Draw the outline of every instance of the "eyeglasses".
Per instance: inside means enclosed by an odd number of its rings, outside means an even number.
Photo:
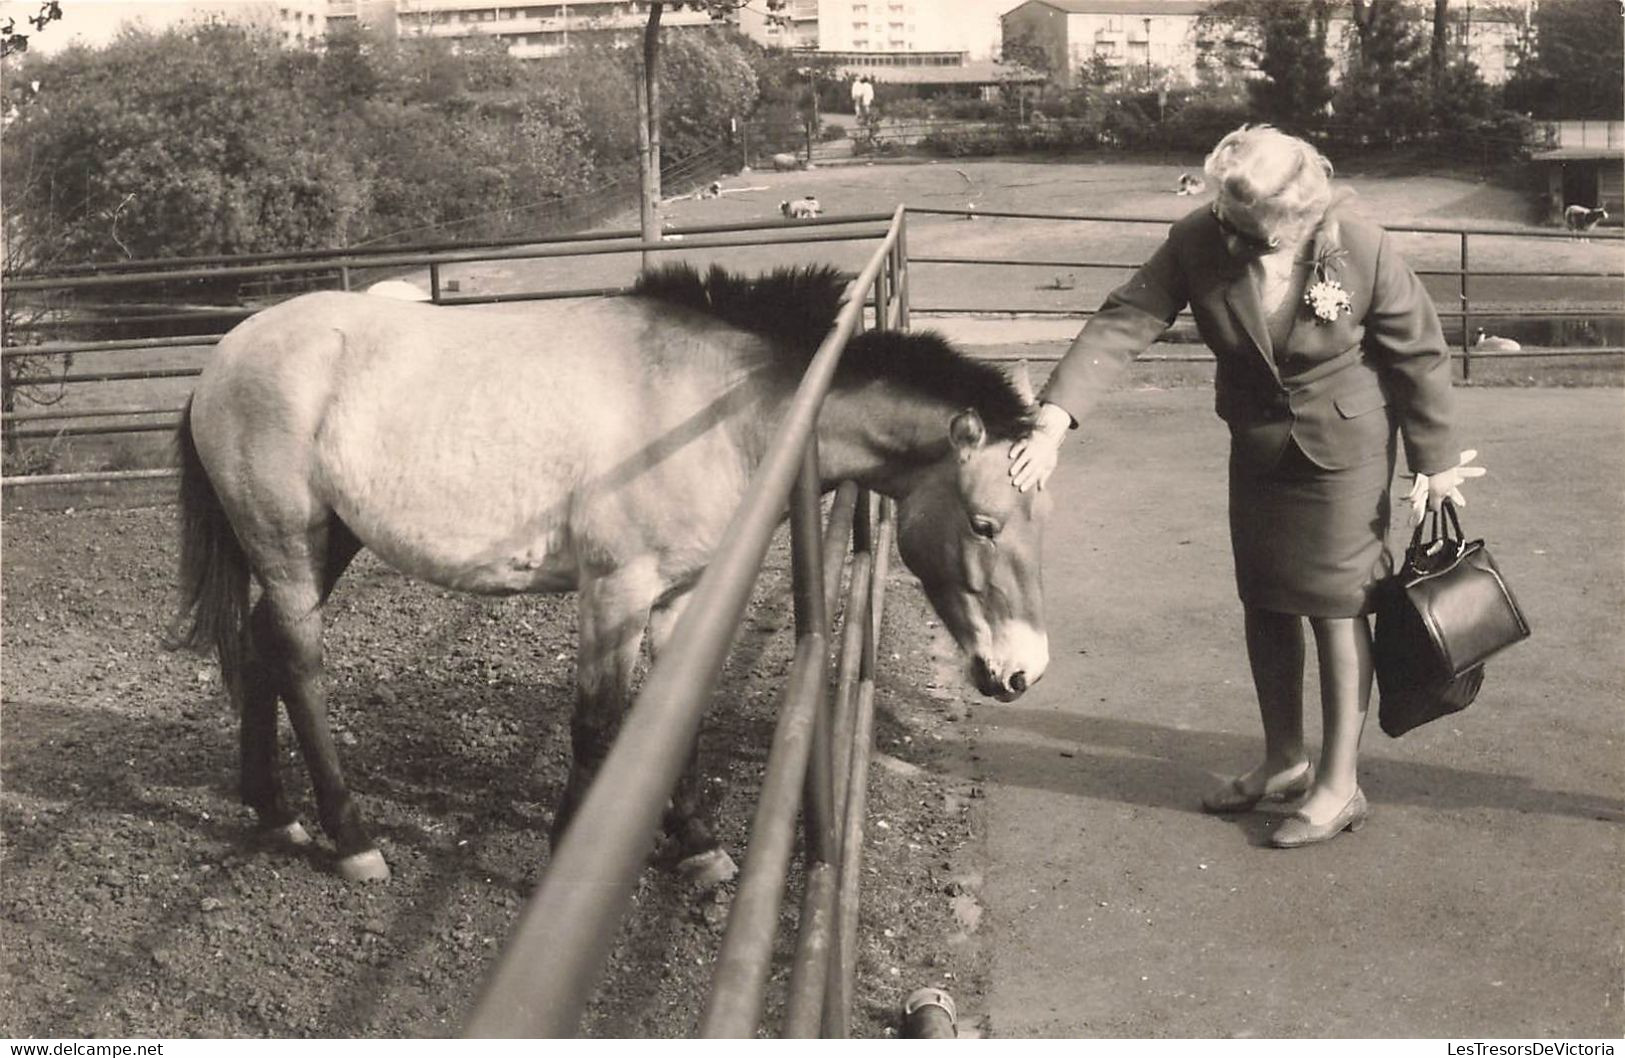
[[[1279,247],[1280,241],[1278,237],[1263,238],[1239,228],[1220,213],[1217,203],[1212,203],[1210,207],[1210,211],[1222,231],[1227,235],[1234,238],[1247,248],[1258,253],[1266,253]]]

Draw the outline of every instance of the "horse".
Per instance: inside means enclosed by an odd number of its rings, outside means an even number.
[[[680,266],[641,273],[630,296],[465,308],[413,303],[343,292],[309,292],[255,314],[225,335],[199,378],[176,433],[180,461],[181,605],[170,634],[174,646],[213,651],[240,718],[240,793],[266,835],[294,846],[312,840],[289,807],[277,770],[277,699],[285,705],[315,791],[320,825],[336,846],[338,874],[353,882],[390,877],[341,771],[323,693],[322,606],[363,546],[405,575],[472,593],[576,592],[580,620],[571,766],[551,835],[558,840],[603,760],[629,698],[634,668],[645,634],[656,658],[748,485],[808,363],[846,298],[844,280],[826,265],[779,270],[753,278]],[[849,478],[897,501],[898,551],[962,652],[979,693],[1010,702],[1040,678],[1049,662],[1038,558],[1050,494],[1017,491],[1008,478],[1008,445],[1032,430],[1031,382],[960,354],[936,332],[867,331],[850,340],[817,424],[818,473],[826,490]],[[698,810],[701,785],[692,759],[662,823],[687,863],[725,856]]]
[[[1605,208],[1601,207],[1592,208],[1577,204],[1570,204],[1564,211],[1565,226],[1574,237],[1579,238],[1581,233],[1589,231],[1602,221],[1607,219],[1608,214]]]
[[[822,212],[822,206],[814,195],[806,195],[802,199],[781,201],[779,206],[781,214],[792,219],[809,219],[819,216]]]

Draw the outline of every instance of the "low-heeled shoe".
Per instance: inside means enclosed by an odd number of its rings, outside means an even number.
[[[1366,821],[1369,814],[1369,807],[1363,791],[1358,788],[1345,806],[1330,820],[1322,824],[1313,823],[1300,812],[1286,819],[1270,836],[1270,845],[1279,848],[1292,848],[1327,841],[1344,831],[1357,831]]]
[[[1266,789],[1256,794],[1243,790],[1240,776],[1230,779],[1225,785],[1203,797],[1202,809],[1209,814],[1228,814],[1248,811],[1265,801],[1288,801],[1306,794],[1313,783],[1314,771],[1312,764],[1306,764],[1301,773],[1274,790]]]

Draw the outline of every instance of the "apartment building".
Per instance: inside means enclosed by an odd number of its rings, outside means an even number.
[[[281,22],[286,33],[290,17],[297,26],[305,8],[321,8],[323,32],[338,25],[359,23],[404,37],[425,37],[456,40],[486,38],[502,41],[517,58],[538,58],[559,54],[568,46],[570,34],[592,31],[638,32],[648,23],[649,0],[575,0],[546,3],[498,3],[476,0],[306,0],[282,5]],[[704,10],[667,8],[662,12],[662,27],[710,26],[715,23]]]
[[[770,18],[763,5],[753,4],[739,11],[739,31],[764,46],[814,50],[827,53],[962,53],[971,61],[991,59],[997,52],[1000,34],[999,15],[1017,0],[790,0],[780,19]]]
[[[1099,62],[1125,71],[1141,66],[1174,79],[1194,83],[1202,56],[1214,42],[1203,39],[1202,15],[1213,5],[1203,0],[1025,0],[1002,14],[1002,38],[1007,47],[1018,43],[1041,48],[1049,57],[1051,69],[1076,76],[1080,70]],[[1458,0],[1453,6],[1453,46],[1476,63],[1486,83],[1504,83],[1517,59],[1518,25],[1504,5],[1473,5],[1470,0]],[[1343,68],[1353,27],[1347,7],[1336,5],[1328,29],[1327,49],[1334,61],[1334,75]],[[1431,18],[1431,5],[1416,4],[1413,9],[1417,19]]]

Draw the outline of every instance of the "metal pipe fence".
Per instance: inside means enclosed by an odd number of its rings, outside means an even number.
[[[805,779],[833,773],[835,745],[816,734],[828,722],[825,681],[829,631],[823,556],[831,541],[818,535],[815,424],[845,345],[862,324],[866,290],[899,290],[905,284],[888,273],[901,259],[892,252],[905,220],[900,207],[889,232],[852,285],[853,294],[817,351],[717,552],[633,708],[484,989],[466,1028],[469,1036],[552,1037],[573,1035],[631,897],[667,797],[683,766],[775,528],[790,506],[798,622],[795,661],[785,689],[750,845],[751,851],[729,921],[700,1031],[707,1037],[752,1036],[758,1025],[799,800],[807,821],[803,841],[806,887],[814,914],[803,916],[787,1031],[806,1032],[831,1010],[827,954],[835,943],[833,900],[844,838],[834,827],[848,810],[821,781],[808,791]],[[874,557],[861,555],[854,560],[851,599],[873,592]],[[891,313],[884,301],[876,302],[875,323],[881,326]],[[852,746],[853,756],[867,756],[868,747]],[[864,607],[848,607],[847,622]],[[857,616],[869,636],[873,623]]]
[[[751,222],[689,226],[669,232],[672,242],[644,243],[636,231],[626,230],[450,246],[439,244],[423,252],[320,251],[302,255],[257,255],[244,259],[192,257],[184,262],[215,264],[236,259],[261,262],[234,268],[170,268],[175,262],[131,262],[106,274],[25,275],[6,281],[6,296],[205,278],[307,275],[331,276],[348,286],[357,275],[407,267],[429,267],[433,298],[439,303],[465,305],[624,294],[625,287],[470,295],[449,292],[439,270],[444,266],[478,261],[560,257],[880,237],[880,229],[852,232],[852,225],[886,222],[889,214],[875,213],[820,218],[791,224]],[[1499,322],[1568,321],[1581,328],[1605,310],[1495,304],[1473,301],[1475,279],[1620,279],[1625,271],[1569,269],[1539,270],[1473,266],[1471,237],[1573,239],[1569,233],[1490,227],[1466,230],[1436,225],[1396,225],[1390,231],[1454,237],[1459,241],[1458,268],[1417,268],[1419,276],[1455,279],[1459,306],[1438,309],[1441,319],[1459,324],[1459,351],[1464,377],[1470,378],[1474,363],[1499,360],[1574,361],[1625,354],[1625,346],[1603,342],[1490,351],[1473,348],[1474,328]],[[190,378],[200,367],[97,368],[73,370],[74,356],[208,348],[224,331],[176,336],[42,342],[0,348],[4,362],[28,358],[38,369],[11,387],[45,387]],[[0,428],[7,444],[83,437],[154,433],[173,421],[152,422],[151,416],[174,413],[173,407],[130,410],[129,416],[146,418],[120,426],[74,423],[92,414],[69,408],[0,413]],[[1033,267],[1129,271],[1137,263],[1111,260],[927,255],[909,258],[913,264],[1005,268]],[[1165,226],[1167,220],[1088,214],[908,207],[908,212],[928,215]],[[941,316],[990,316],[1087,320],[1093,308],[914,304],[913,312]],[[1141,358],[1148,362],[1210,362],[1211,355],[1194,343],[1183,349],[1150,352]],[[233,324],[255,308],[206,307],[195,314]],[[74,325],[69,321],[45,319],[12,327],[17,332],[40,331]],[[4,479],[5,485],[42,483],[36,474]],[[911,298],[889,299],[893,311],[907,313]],[[130,317],[128,322],[152,322],[160,317]],[[1617,233],[1592,233],[1595,238],[1618,239]],[[175,313],[162,318],[183,321],[188,313]],[[900,238],[894,253],[907,255]]]
[[[1456,356],[1462,364],[1464,378],[1470,378],[1474,360],[1570,358],[1625,355],[1625,345],[1595,344],[1577,347],[1550,347],[1486,351],[1473,348],[1473,324],[1489,321],[1589,319],[1614,314],[1625,316],[1625,302],[1603,309],[1572,309],[1527,305],[1473,305],[1470,281],[1475,278],[1566,278],[1625,279],[1625,270],[1474,268],[1469,244],[1472,237],[1520,238],[1573,241],[1573,233],[1490,227],[1469,229],[1434,225],[1387,225],[1388,232],[1451,236],[1459,239],[1458,268],[1416,268],[1417,276],[1456,279],[1459,308],[1438,308],[1441,320],[1460,320],[1460,348]],[[912,264],[989,267],[1032,267],[1132,271],[1141,262],[943,255],[913,257]],[[1167,226],[1170,222],[1163,218],[1122,217],[1104,214],[1064,214],[1045,212],[980,210],[937,207],[910,207],[909,213],[961,217]],[[1095,314],[1093,309],[1019,308],[1008,306],[915,306],[913,312],[937,315],[997,315],[1085,319]],[[1152,355],[1141,359],[1186,362],[1212,361],[1211,355]],[[1625,234],[1609,232],[1600,237],[1618,242]],[[1189,311],[1179,313],[1179,319],[1190,320]]]
[[[658,241],[644,242],[638,232],[615,232],[528,240],[524,245],[462,246],[430,253],[355,253],[338,260],[299,260],[242,267],[131,271],[102,275],[35,276],[5,281],[5,298],[156,283],[181,282],[204,278],[240,282],[245,278],[332,273],[347,287],[355,274],[424,266],[430,270],[432,300],[444,305],[469,305],[625,294],[625,286],[483,295],[448,294],[439,269],[446,265],[488,261],[536,259],[875,240],[887,238],[896,217],[890,213],[863,213],[802,220],[695,225],[672,229]],[[0,360],[7,364],[8,407],[13,406],[17,388],[59,389],[71,385],[188,379],[201,373],[201,366],[153,366],[125,369],[103,366],[74,370],[74,359],[80,355],[114,356],[210,349],[226,332],[107,340],[67,340],[0,347]],[[0,412],[0,432],[10,453],[20,444],[71,438],[150,434],[173,428],[175,409],[171,406],[128,410],[129,416],[171,416],[160,422],[77,424],[83,413],[72,407]],[[72,474],[17,474],[0,478],[3,487],[72,483]],[[38,368],[23,378],[14,374],[10,365],[23,360]],[[118,472],[93,472],[85,481],[118,481]],[[154,475],[126,471],[134,481]],[[53,427],[37,425],[42,422],[60,423]]]

